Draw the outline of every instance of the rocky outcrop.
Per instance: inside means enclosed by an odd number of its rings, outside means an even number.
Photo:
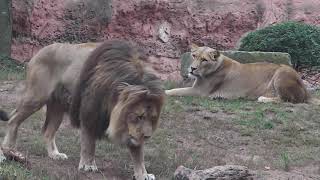
[[[179,59],[181,55],[188,50],[188,45],[192,42],[217,48],[221,50],[234,49],[240,37],[247,32],[275,23],[290,20],[296,20],[314,24],[320,24],[319,11],[320,1],[314,0],[241,0],[201,0],[197,1],[191,0],[133,0],[124,2],[119,0],[112,1],[112,8],[109,0],[98,0],[94,1],[76,0],[13,0],[13,34],[12,57],[21,61],[28,61],[41,47],[54,42],[74,42],[101,41],[107,39],[118,38],[132,40],[139,44],[152,56],[151,61],[163,79],[176,79],[180,68]]]

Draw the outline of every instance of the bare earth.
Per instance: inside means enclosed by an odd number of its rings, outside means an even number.
[[[240,100],[228,101],[224,100],[214,101],[202,98],[168,98],[167,102],[162,114],[160,127],[154,136],[146,145],[145,153],[146,167],[149,172],[155,174],[158,179],[171,179],[176,168],[180,165],[193,169],[204,169],[219,165],[233,164],[247,166],[255,174],[255,179],[284,179],[297,180],[320,179],[320,107],[304,104],[295,105],[286,103],[276,104],[261,104],[252,101]],[[96,157],[97,164],[100,171],[96,173],[79,173],[77,169],[80,149],[78,131],[70,127],[67,117],[59,130],[56,140],[61,152],[66,153],[70,159],[62,161],[55,161],[48,158],[41,134],[41,128],[43,121],[41,114],[37,113],[22,124],[19,132],[18,143],[18,150],[27,155],[31,165],[30,171],[15,162],[7,162],[0,166],[0,175],[6,177],[15,177],[19,179],[121,179],[130,179],[133,172],[131,160],[127,151],[105,140],[97,142]],[[16,93],[18,82],[10,81],[2,81],[0,85],[0,106],[8,111],[13,109],[18,97]],[[5,130],[5,122],[1,122],[0,135],[2,140]]]

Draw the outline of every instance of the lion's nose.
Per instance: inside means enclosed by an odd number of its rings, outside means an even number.
[[[191,67],[191,72],[192,72],[198,68]]]

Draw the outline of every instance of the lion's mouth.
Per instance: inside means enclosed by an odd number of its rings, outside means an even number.
[[[189,72],[188,75],[189,78],[195,78],[199,76],[193,72]]]

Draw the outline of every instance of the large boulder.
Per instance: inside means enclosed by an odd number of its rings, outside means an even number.
[[[257,52],[237,51],[221,51],[221,53],[228,57],[229,57],[241,63],[245,63],[264,62],[268,62],[278,64],[282,64],[291,65],[291,59],[289,54],[288,53],[274,52]],[[180,75],[184,78],[186,78],[188,74],[188,68],[190,65],[192,60],[190,54],[190,52],[187,52],[181,55],[181,68]]]
[[[291,58],[289,54],[288,53],[274,52],[262,52],[254,51],[256,52],[238,51],[222,51],[222,54],[231,58],[238,61],[238,62],[245,63],[264,62],[268,62],[270,63],[291,65]]]

